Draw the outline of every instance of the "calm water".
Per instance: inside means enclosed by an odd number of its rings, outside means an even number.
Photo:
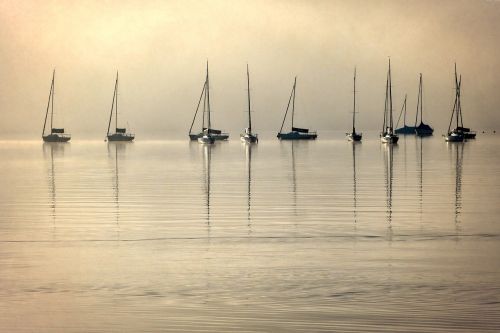
[[[210,147],[184,141],[140,141],[130,144],[110,144],[99,141],[75,141],[69,144],[44,144],[40,142],[0,142],[0,332],[105,332],[225,331],[231,332],[412,331],[494,331],[500,328],[500,136],[480,135],[477,140],[462,144],[446,144],[439,135],[427,139],[401,138],[399,145],[389,149],[379,143],[375,133],[367,133],[362,144],[347,143],[339,132],[313,142],[280,142],[270,138],[250,147],[235,140]]]

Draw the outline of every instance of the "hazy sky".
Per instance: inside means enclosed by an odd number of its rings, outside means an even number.
[[[335,1],[105,1],[38,1],[0,0],[0,136],[12,135],[32,138],[40,135],[49,92],[52,69],[56,67],[55,108],[55,126],[63,126],[76,137],[103,138],[106,131],[116,71],[120,73],[119,100],[120,119],[124,127],[128,123],[138,138],[156,134],[168,136],[170,132],[184,133],[188,130],[204,80],[205,62],[209,60],[214,126],[238,135],[246,123],[246,63],[250,66],[254,127],[257,132],[279,129],[295,74],[297,76],[296,125],[321,130],[331,129],[348,130],[351,122],[353,69],[357,65],[358,79],[359,130],[374,130],[382,127],[387,61],[389,55],[393,66],[393,92],[396,118],[405,93],[408,93],[408,116],[411,120],[415,114],[419,72],[424,74],[424,121],[431,124],[439,135],[447,128],[453,100],[453,67],[455,60],[463,79],[463,106],[465,125],[477,129],[500,128],[500,1],[473,0],[391,1],[363,0]]]

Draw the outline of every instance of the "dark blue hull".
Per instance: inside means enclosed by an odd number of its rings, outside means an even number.
[[[294,132],[284,133],[279,133],[277,134],[277,138],[281,140],[313,140],[317,138],[317,134],[315,132],[305,133],[298,132],[292,131]]]
[[[69,135],[63,134],[50,134],[42,137],[44,142],[66,142],[70,141],[71,137]]]
[[[107,135],[107,137],[108,141],[112,142],[116,141],[127,142],[133,141],[135,137],[133,134],[113,133],[115,134],[111,134]]]
[[[396,129],[395,132],[397,134],[404,134],[406,135],[415,134],[415,127],[407,126],[405,125],[404,127]]]

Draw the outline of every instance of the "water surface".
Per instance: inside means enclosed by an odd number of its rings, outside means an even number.
[[[384,147],[374,135],[366,134],[362,144],[348,143],[339,133],[311,142],[280,142],[271,138],[251,147],[235,140],[208,147],[185,141],[140,141],[120,144],[76,140],[68,144],[46,144],[36,141],[1,141],[0,150],[0,331],[10,332],[57,332],[226,331],[231,332],[414,331],[496,331],[500,325],[500,205],[500,142],[495,135],[483,135],[464,144],[447,144],[438,136],[427,138],[403,137],[396,147]]]

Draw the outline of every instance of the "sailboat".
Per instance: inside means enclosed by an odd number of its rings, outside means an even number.
[[[356,133],[355,126],[356,103],[356,67],[354,70],[354,76],[353,83],[354,87],[353,94],[353,117],[352,128],[352,132],[348,133],[346,133],[347,139],[350,141],[361,141],[362,137],[362,133]]]
[[[475,138],[475,132],[470,132],[470,128],[464,128],[463,125],[461,113],[461,104],[460,100],[461,88],[461,75],[459,79],[458,77],[455,63],[455,99],[447,134],[443,135],[446,142],[463,142],[466,138],[466,132],[470,137]],[[452,124],[455,117],[456,123],[455,129],[451,130]]]
[[[248,106],[248,126],[249,127],[245,128],[245,132],[244,134],[240,134],[240,139],[245,142],[251,143],[255,143],[258,142],[258,138],[257,134],[252,134],[251,113],[250,93],[249,80],[249,76],[248,63],[247,65],[247,76]]]
[[[385,102],[384,117],[382,133],[380,135],[382,144],[383,143],[396,144],[400,138],[395,134],[393,130],[392,99],[392,90],[391,75],[390,58],[389,61],[389,66],[386,83],[386,93]]]
[[[403,115],[403,127],[399,128],[398,127],[395,131],[396,134],[405,134],[403,135],[410,134],[415,134],[415,127],[407,126],[406,123],[407,100],[407,96],[405,93],[405,97],[404,100],[396,126],[396,128],[399,124],[399,120],[400,122],[401,115]]]
[[[310,131],[309,129],[294,127],[294,120],[295,98],[296,86],[297,76],[295,78],[291,94],[288,103],[283,120],[280,130],[277,136],[280,140],[293,140],[312,139],[316,139],[318,134],[314,131]],[[292,103],[291,128],[291,132],[285,133],[282,132],[283,128],[290,106],[291,101]]]
[[[419,87],[419,91],[417,104],[417,108],[415,122],[415,131],[416,135],[421,136],[429,136],[433,135],[433,131],[434,131],[432,127],[428,125],[423,123],[423,86],[422,75],[420,72]],[[420,113],[420,123],[417,127],[417,120]]]
[[[54,128],[53,125],[54,101],[55,85],[55,70],[54,68],[51,84],[48,102],[46,112],[42,134],[43,141],[48,142],[67,142],[71,139],[71,135],[65,132],[64,128]],[[49,110],[49,108],[51,109],[50,118],[50,133],[45,135],[45,132]]]
[[[215,129],[211,128],[210,117],[210,104],[209,81],[208,63],[207,61],[206,74],[206,78],[203,87],[191,126],[189,130],[189,134],[190,140],[195,141],[210,143],[210,141],[221,140],[226,140],[230,137],[228,133],[224,133],[220,130]],[[203,107],[202,124],[202,128],[201,132],[197,133],[192,133],[193,126],[197,116],[202,98],[204,102]],[[205,116],[206,114],[208,119],[207,127],[205,127]]]
[[[460,125],[459,127],[457,122],[457,130],[462,132],[464,136],[464,139],[475,139],[476,137],[476,132],[471,130],[472,129],[463,126],[463,116],[461,107],[461,103],[460,99],[461,95],[461,74],[460,77],[459,87],[458,96],[458,113],[460,121]],[[455,79],[457,79],[456,63],[455,66]]]
[[[108,124],[107,135],[107,141],[131,141],[135,139],[135,135],[131,133],[127,133],[126,128],[119,128],[118,125],[118,72],[117,72],[114,91],[111,110],[110,112],[110,116]],[[115,133],[110,133],[110,128],[113,115],[113,109],[115,112]]]
[[[203,120],[202,131],[197,137],[197,141],[200,143],[209,144],[213,144],[215,141],[215,134],[211,128],[211,118],[209,86],[208,63],[207,64],[207,68],[205,84],[205,90],[204,88],[205,93],[203,115]],[[207,127],[205,127],[205,115],[207,119]]]

